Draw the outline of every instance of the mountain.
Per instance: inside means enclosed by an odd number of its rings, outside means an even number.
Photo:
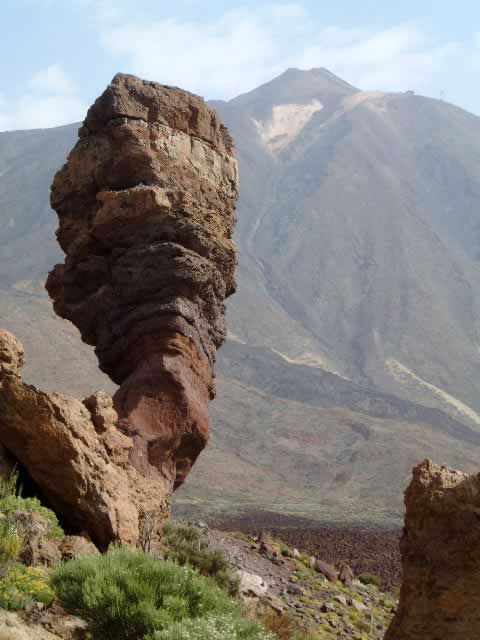
[[[236,138],[243,180],[238,239],[243,259],[238,296],[232,302],[229,327],[240,340],[273,348],[291,359],[318,364],[347,378],[398,393],[430,400],[447,407],[446,392],[475,409],[480,408],[478,389],[480,366],[478,333],[480,158],[480,119],[443,102],[408,94],[361,93],[321,70],[306,72],[290,70],[271,83],[217,108]],[[252,308],[261,308],[260,320],[245,311],[246,291]]]
[[[241,188],[236,239],[240,249],[239,288],[228,307],[229,342],[219,355],[218,398],[213,405],[212,443],[200,459],[177,500],[182,509],[205,511],[270,509],[330,521],[398,523],[403,489],[412,464],[427,456],[468,471],[476,469],[480,443],[479,239],[480,235],[480,119],[448,103],[408,93],[363,92],[322,69],[303,71],[290,69],[276,79],[228,102],[212,102],[235,138],[240,168]],[[79,342],[76,329],[54,317],[42,288],[46,272],[59,259],[53,233],[57,223],[48,205],[48,188],[53,175],[75,141],[76,125],[52,130],[0,133],[0,219],[4,230],[0,239],[1,325],[17,333],[28,350],[27,378],[44,387],[84,396],[98,386],[112,390],[112,384],[99,373],[90,349]]]

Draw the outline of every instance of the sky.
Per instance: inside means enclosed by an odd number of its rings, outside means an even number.
[[[306,69],[324,67],[363,90],[403,91],[411,89],[418,93],[447,100],[480,116],[480,2],[476,0],[335,0],[264,1],[260,0],[201,0],[0,0],[0,131],[57,126],[82,120],[87,108],[102,91],[117,72],[129,72],[151,80],[182,87],[210,99],[228,99],[255,88],[291,67]]]

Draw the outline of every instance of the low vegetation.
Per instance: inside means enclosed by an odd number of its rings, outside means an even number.
[[[48,604],[54,599],[54,592],[50,586],[48,573],[44,569],[25,566],[19,561],[24,545],[24,538],[22,532],[11,518],[11,515],[17,511],[39,512],[50,524],[50,536],[55,537],[63,537],[63,532],[54,513],[41,505],[37,498],[21,498],[18,482],[18,476],[15,471],[6,479],[0,479],[0,608],[11,610],[19,610],[34,602]]]
[[[38,513],[44,517],[49,523],[49,536],[52,538],[61,538],[65,535],[54,512],[51,510],[43,506],[37,498],[31,497],[26,498],[17,495],[15,496],[10,496],[0,499],[0,513],[7,515],[18,511],[33,512]]]
[[[23,540],[15,525],[6,518],[0,521],[0,579],[3,581],[10,568],[17,560],[23,548]]]
[[[314,633],[310,633],[300,628],[298,620],[295,620],[289,613],[279,613],[270,609],[265,611],[259,615],[259,620],[264,628],[274,636],[275,640],[317,640],[318,636]]]
[[[210,548],[207,537],[201,530],[194,527],[169,523],[164,527],[165,541],[167,548],[166,555],[170,559],[183,566],[188,566],[194,568],[203,576],[211,577],[217,584],[221,588],[233,596],[238,594],[239,580],[233,573],[225,556],[220,550]]]
[[[48,573],[45,569],[34,567],[28,567],[19,563],[14,563],[8,570],[5,575],[0,581],[0,608],[11,610],[17,610],[24,609],[27,605],[38,602],[48,606],[53,600],[55,595],[50,585]]]
[[[54,512],[42,505],[39,499],[34,497],[22,497],[22,488],[18,480],[18,473],[15,469],[7,479],[0,478],[0,514],[8,515],[18,511],[33,512],[38,513],[44,517],[49,524],[49,535],[53,538],[62,538],[64,533]]]
[[[166,630],[157,632],[147,638],[149,640],[261,640],[275,640],[267,632],[261,631],[256,624],[248,620],[229,615],[211,615],[198,620],[190,619],[175,623]]]
[[[362,584],[367,585],[373,585],[380,589],[382,586],[382,581],[380,577],[372,574],[362,574],[358,576],[358,579]]]
[[[195,570],[187,566],[181,566],[170,560],[160,561],[147,554],[123,548],[114,548],[104,555],[73,560],[57,568],[52,575],[52,584],[61,602],[66,609],[81,616],[89,622],[95,638],[114,637],[118,640],[136,640],[141,637],[150,640],[190,639],[209,640],[217,637],[234,640],[266,640],[271,637],[256,624],[245,619],[238,604],[211,579],[202,576]]]

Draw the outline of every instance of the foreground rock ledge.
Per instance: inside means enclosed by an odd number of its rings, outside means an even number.
[[[384,640],[472,640],[480,637],[480,475],[471,476],[433,463],[427,460],[414,469],[412,481],[405,494],[406,513],[405,526],[401,544],[403,573],[403,580],[398,611],[386,635]]]
[[[77,326],[84,341],[94,346],[101,367],[120,387],[112,399],[102,393],[83,401],[45,394],[23,384],[18,373],[20,359],[10,365],[4,357],[0,401],[4,415],[0,417],[0,441],[25,467],[55,508],[74,524],[83,523],[94,540],[103,546],[111,541],[138,542],[146,514],[167,514],[173,489],[181,485],[208,439],[208,402],[214,395],[214,355],[225,339],[224,300],[235,291],[236,248],[232,240],[239,176],[231,138],[216,114],[198,96],[119,73],[89,111],[67,163],[52,182],[51,202],[59,217],[58,240],[66,255],[65,263],[54,267],[45,284],[57,313]],[[15,340],[3,334],[4,344]]]

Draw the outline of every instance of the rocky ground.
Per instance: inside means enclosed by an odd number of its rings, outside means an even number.
[[[199,523],[204,530],[211,548],[220,549],[227,557],[232,567],[239,574],[241,595],[248,609],[254,611],[257,616],[267,615],[275,629],[303,629],[314,634],[315,640],[381,640],[393,616],[397,603],[392,593],[381,592],[374,584],[364,584],[353,576],[350,584],[329,581],[324,574],[335,568],[325,563],[327,571],[312,567],[312,558],[266,534],[261,534],[260,539],[241,532],[224,532]],[[26,609],[16,613],[0,610],[0,640],[87,640],[89,636],[85,622],[64,612],[56,602],[49,606],[33,602]],[[278,638],[292,637],[288,631]]]
[[[380,576],[383,589],[393,589],[401,583],[401,561],[399,543],[401,531],[397,529],[375,529],[336,527],[320,527],[317,523],[307,519],[295,518],[289,516],[266,512],[260,513],[251,512],[237,517],[212,519],[211,523],[214,528],[229,531],[241,531],[252,536],[263,530],[268,530],[271,534],[291,547],[301,549],[308,554],[323,558],[329,562],[338,564],[345,560],[357,575],[366,573]]]
[[[211,529],[209,536],[212,545],[220,547],[239,571],[242,578],[242,590],[245,596],[267,601],[273,609],[298,621],[308,630],[315,632],[319,639],[358,640],[374,640],[382,638],[393,615],[397,604],[395,597],[390,593],[380,591],[376,585],[366,585],[354,578],[350,588],[338,582],[331,582],[323,575],[310,567],[311,558],[280,542],[261,544],[257,539],[246,534],[223,532]]]
[[[88,636],[86,623],[79,618],[66,614],[59,606],[53,606],[44,611],[41,607],[35,606],[28,611],[20,613],[7,611],[0,609],[0,640],[87,640]]]

